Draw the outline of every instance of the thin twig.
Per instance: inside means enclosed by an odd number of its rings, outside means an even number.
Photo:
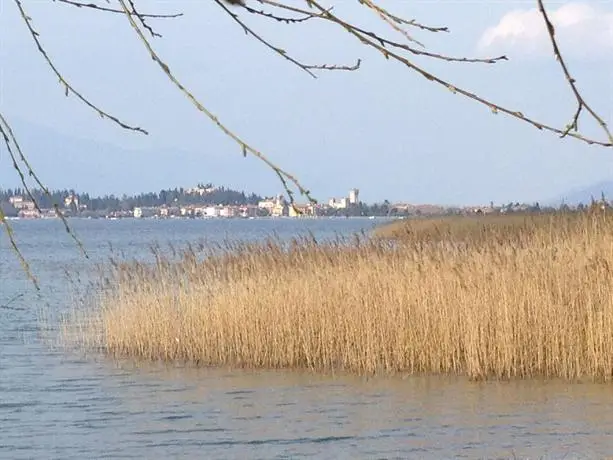
[[[32,20],[26,13],[21,0],[14,0],[20,12],[20,14],[30,33],[39,51],[42,55],[47,63],[59,80],[60,84],[64,86],[66,96],[71,93],[74,95],[86,105],[100,115],[101,118],[108,118],[121,127],[128,130],[148,134],[148,132],[142,128],[135,126],[128,125],[116,117],[103,110],[91,102],[72,86],[63,76],[57,68],[42,45],[39,38],[39,34],[32,26]]]
[[[408,20],[394,15],[390,13],[385,9],[377,5],[370,1],[368,6],[373,8],[396,23],[398,24],[402,24],[418,28],[425,31],[434,32],[449,32],[448,27],[437,27],[427,26],[418,22],[415,20]],[[357,0],[361,3],[366,3],[368,0]]]
[[[308,73],[316,79],[316,75],[310,70],[336,70],[353,71],[359,69],[359,60],[357,66],[321,64],[311,65],[302,63],[288,54],[285,50],[275,46],[266,40],[243,22],[236,13],[232,11],[224,4],[224,0],[214,0],[229,16],[243,28],[246,34],[250,35],[276,53]],[[309,16],[307,12],[308,17],[312,18],[319,17],[316,15],[310,14]],[[242,3],[238,3],[238,5],[245,7]],[[279,20],[274,15],[273,18]]]
[[[578,106],[571,121],[563,132],[561,137],[567,136],[571,130],[578,131],[578,122],[582,109],[585,109],[597,122],[605,132],[611,145],[613,145],[613,136],[604,120],[588,105],[576,86],[576,81],[571,75],[568,69],[567,65],[562,56],[555,35],[555,29],[547,13],[542,0],[537,0],[539,10],[544,20],[549,37],[552,45],[555,58],[557,59],[562,69],[564,76],[568,83],[577,101]]]
[[[130,24],[152,58],[158,65],[170,80],[190,101],[198,110],[206,115],[211,121],[217,125],[220,130],[238,144],[244,156],[250,153],[271,168],[279,177],[292,203],[294,202],[293,192],[288,185],[288,181],[292,183],[298,190],[300,194],[304,196],[312,203],[316,203],[316,201],[311,195],[309,190],[305,188],[295,176],[282,169],[266,157],[263,153],[249,145],[228,128],[211,112],[179,81],[171,71],[168,65],[160,58],[151,45],[136,22],[130,14],[130,11],[124,0],[118,0],[123,9]]]
[[[41,212],[40,208],[25,182],[25,178],[21,169],[17,163],[11,147],[11,141],[14,146],[20,159],[25,166],[28,176],[32,177],[36,183],[47,197],[51,198],[51,194],[49,190],[40,179],[25,156],[17,139],[10,125],[4,116],[0,112],[0,130],[10,155],[13,161],[13,166],[17,169],[23,185],[27,192],[29,197],[34,203],[38,211]],[[53,204],[55,214],[62,222],[66,231],[75,242],[86,259],[89,258],[88,254],[83,244],[70,227],[64,215],[59,208],[58,203]]]
[[[137,17],[142,26],[150,33],[153,38],[157,37],[161,38],[163,36],[162,35],[154,31],[152,27],[146,22],[146,17],[141,14],[138,11],[133,0],[128,0],[130,4],[132,9],[133,15]]]
[[[29,187],[26,180],[25,175],[18,163],[17,158],[11,146],[11,142],[9,136],[7,132],[9,128],[4,119],[1,113],[0,115],[0,135],[1,135],[12,162],[13,167],[17,173],[20,179],[20,181],[26,192],[27,197],[33,202],[35,208],[38,212],[42,212],[42,211],[35,197]]]
[[[317,70],[332,70],[336,71],[338,70],[351,71],[355,71],[359,69],[361,65],[361,59],[357,59],[356,63],[352,66],[336,65],[330,65],[326,64],[320,65],[310,65],[306,68]]]
[[[238,15],[229,9],[223,2],[223,0],[214,0],[216,4],[222,8],[232,19],[240,25],[246,34],[251,36],[283,58],[297,66],[314,78],[317,76],[310,70],[308,66],[300,62],[291,56],[283,49],[273,45],[254,31],[241,20]]]
[[[384,47],[389,46],[407,51],[415,55],[419,55],[451,62],[480,63],[493,64],[500,61],[509,59],[504,55],[496,57],[480,58],[454,57],[436,53],[429,52],[412,47],[408,45],[391,40],[373,32],[364,29],[349,23],[342,21],[346,28],[348,27],[355,31],[368,36],[373,39]],[[257,0],[261,3],[297,13],[308,14],[310,11],[280,3],[273,0]],[[333,10],[329,8],[323,13],[318,13],[317,18],[333,22],[338,22],[331,19],[339,17],[329,14]]]
[[[14,231],[8,220],[5,215],[1,207],[0,208],[0,222],[4,227],[8,238],[13,250],[17,256],[23,268],[26,275],[31,281],[37,291],[40,291],[40,287],[37,279],[33,274],[27,261],[24,257],[19,248],[14,237]]]
[[[366,6],[373,11],[385,22],[393,29],[401,34],[409,41],[417,44],[423,47],[425,47],[422,43],[414,38],[405,30],[399,26],[400,22],[391,18],[389,14],[386,10],[380,7],[370,0],[358,0],[359,3]]]
[[[287,24],[292,24],[301,23],[314,18],[318,16],[317,14],[313,14],[305,15],[300,18],[288,18],[275,15],[275,14],[260,10],[244,5],[244,9],[248,12],[252,14],[262,16],[271,19],[273,19],[279,22],[283,22]]]
[[[481,63],[492,64],[504,60],[508,60],[507,56],[503,55],[497,57],[479,58],[455,57],[426,51],[417,49],[405,44],[393,41],[377,34],[371,31],[368,31],[359,27],[351,25],[352,29],[360,33],[368,36],[374,39],[384,47],[387,45],[407,51],[415,55],[424,56],[449,62]]]
[[[108,7],[101,6],[93,3],[86,3],[73,0],[51,0],[54,2],[58,2],[80,8],[87,8],[104,12],[117,13],[123,15],[125,13],[120,9],[116,9]],[[139,13],[140,16],[146,18],[158,18],[162,19],[175,18],[183,16],[183,13],[165,14],[157,14]]]

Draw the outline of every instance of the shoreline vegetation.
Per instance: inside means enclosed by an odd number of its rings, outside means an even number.
[[[599,210],[588,212],[411,219],[385,224],[371,233],[323,243],[307,237],[285,242],[270,240],[259,244],[229,243],[215,247],[191,247],[177,257],[163,256],[158,250],[155,264],[112,261],[106,268],[97,304],[69,320],[63,325],[66,340],[75,340],[88,349],[99,349],[111,357],[150,361],[183,362],[203,366],[228,366],[236,368],[308,369],[318,372],[346,372],[359,375],[406,374],[463,375],[475,380],[539,378],[604,381],[613,381],[613,214]]]

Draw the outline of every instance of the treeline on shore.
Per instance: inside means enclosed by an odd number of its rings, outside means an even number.
[[[22,188],[0,190],[0,200],[6,215],[17,214],[17,208],[10,209],[10,197],[21,196],[25,199],[34,199],[42,209],[52,209],[55,203],[62,208],[74,208],[73,211],[85,210],[94,212],[99,211],[111,212],[130,211],[137,207],[181,206],[194,204],[209,205],[217,204],[224,205],[246,205],[251,204],[255,205],[263,198],[255,193],[248,194],[243,191],[239,191],[224,187],[214,187],[210,186],[205,194],[189,193],[189,190],[182,188],[164,189],[157,193],[153,192],[145,193],[129,196],[125,194],[119,197],[112,194],[99,197],[92,196],[88,193],[79,193],[72,189],[52,190],[47,194],[39,189],[30,190],[31,196]],[[65,200],[69,197],[76,197],[66,206]]]

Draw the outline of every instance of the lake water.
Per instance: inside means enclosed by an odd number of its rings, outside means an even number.
[[[613,385],[531,381],[474,383],[462,378],[420,377],[391,377],[368,379],[339,375],[329,376],[292,372],[180,368],[117,363],[100,356],[86,357],[48,345],[49,325],[41,326],[39,311],[57,315],[70,309],[78,287],[87,280],[96,262],[106,261],[112,248],[128,257],[147,258],[152,243],[183,245],[204,239],[260,239],[274,232],[282,239],[309,231],[321,238],[367,229],[381,221],[364,219],[260,220],[118,220],[71,220],[71,224],[84,243],[91,260],[81,255],[58,221],[14,221],[13,225],[21,248],[41,283],[41,294],[36,294],[10,249],[4,232],[0,239],[0,459],[48,458],[67,459],[100,458],[308,458],[602,458],[613,455]]]

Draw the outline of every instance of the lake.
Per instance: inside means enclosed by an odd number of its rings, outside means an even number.
[[[19,244],[42,288],[37,295],[11,250],[5,233],[0,234],[0,458],[20,459],[39,458],[77,459],[90,458],[292,458],[600,458],[613,455],[613,386],[609,384],[574,384],[557,381],[472,382],[460,377],[380,377],[368,379],[345,375],[321,375],[301,372],[204,369],[114,362],[100,355],[85,356],[50,345],[49,338],[55,333],[54,322],[40,322],[40,311],[52,317],[68,312],[86,291],[96,263],[105,262],[112,253],[149,260],[151,244],[180,247],[203,240],[220,241],[224,238],[258,240],[274,234],[283,239],[310,232],[320,239],[371,229],[383,220],[353,219],[156,220],[71,220],[70,224],[83,242],[91,259],[85,259],[57,220],[12,221]]]

